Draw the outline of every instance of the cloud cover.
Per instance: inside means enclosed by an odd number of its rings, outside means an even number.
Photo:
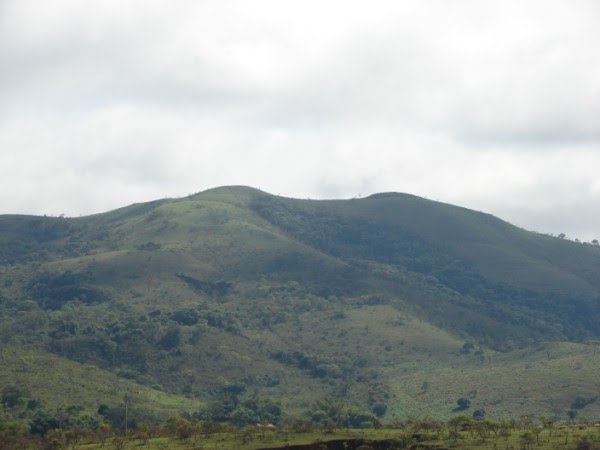
[[[160,197],[182,195],[225,184],[245,184],[291,197],[343,198],[383,191],[403,191],[490,212],[525,228],[589,239],[600,237],[600,116],[600,3],[593,0],[523,1],[462,0],[453,2],[431,0],[355,2],[207,1],[146,1],[4,0],[0,5],[0,176],[3,182],[0,213],[87,214]]]

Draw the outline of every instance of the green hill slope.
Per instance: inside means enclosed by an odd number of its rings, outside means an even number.
[[[277,400],[287,413],[308,410],[319,398],[343,398],[365,411],[389,418],[429,412],[442,417],[452,414],[452,402],[495,373],[500,381],[497,394],[522,391],[510,374],[528,369],[522,352],[548,342],[571,341],[555,362],[556,375],[537,376],[527,387],[529,401],[523,405],[521,396],[504,395],[502,404],[489,391],[483,405],[489,413],[564,411],[577,396],[591,399],[598,388],[589,378],[598,367],[597,358],[582,356],[600,336],[600,248],[524,231],[492,216],[404,194],[379,194],[364,199],[319,201],[287,199],[244,187],[221,187],[184,198],[160,200],[78,219],[17,216],[0,216],[0,341],[13,347],[52,356],[66,365],[93,365],[103,379],[117,378],[161,395],[159,404],[177,403],[181,410],[199,410],[200,416],[243,423],[261,419]],[[92,380],[85,395],[56,385],[57,392],[94,410],[104,395],[94,395]],[[552,398],[543,398],[543,387],[568,377],[573,381]],[[13,366],[0,370],[5,387],[15,375]],[[598,414],[593,401],[581,413]],[[104,402],[117,404],[120,392]],[[415,391],[416,383],[432,387]]]

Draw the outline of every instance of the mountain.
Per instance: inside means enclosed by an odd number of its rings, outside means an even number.
[[[483,409],[491,416],[532,413],[562,415],[569,409],[591,417],[600,415],[598,376],[600,369],[600,247],[525,231],[488,214],[404,194],[384,193],[360,199],[315,201],[284,198],[245,187],[216,188],[180,199],[165,199],[80,218],[0,216],[0,322],[2,402],[6,412],[31,418],[44,409],[69,408],[88,420],[119,412],[127,392],[141,420],[185,411],[207,419],[243,423],[303,413],[318,421],[323,411],[339,400],[352,405],[358,423],[374,414],[388,421],[415,415],[445,418],[456,413],[456,399],[469,397],[473,409]]]

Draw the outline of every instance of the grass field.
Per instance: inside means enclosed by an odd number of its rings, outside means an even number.
[[[427,431],[410,429],[348,430],[321,431],[298,433],[283,431],[262,431],[250,428],[207,436],[200,434],[184,438],[176,437],[162,437],[150,438],[133,435],[129,438],[115,437],[108,438],[104,444],[86,444],[84,439],[73,448],[90,449],[134,449],[138,448],[162,450],[171,449],[236,450],[280,449],[313,450],[344,449],[353,450],[448,449],[467,450],[474,449],[485,450],[518,449],[562,450],[579,449],[597,450],[600,446],[600,430],[598,426],[579,425],[555,428],[533,429],[514,428],[509,430],[477,430],[453,432],[445,427]]]

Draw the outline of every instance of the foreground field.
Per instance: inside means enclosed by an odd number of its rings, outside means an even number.
[[[445,424],[428,420],[397,424],[396,428],[360,429],[298,430],[297,426],[271,429],[256,426],[236,429],[225,425],[189,422],[184,419],[174,419],[160,429],[139,428],[126,435],[113,435],[108,429],[100,429],[90,434],[64,433],[50,433],[41,440],[17,441],[2,440],[0,449],[108,449],[125,450],[129,449],[244,450],[281,449],[310,450],[372,450],[417,449],[490,449],[557,449],[600,450],[600,424],[557,425],[539,418],[539,425],[529,417],[521,417],[519,425],[514,421],[491,422],[487,421],[474,421],[462,416],[454,419]]]
[[[483,438],[479,433],[461,432],[456,436],[446,433],[419,434],[408,431],[392,430],[339,430],[333,433],[318,432],[304,433],[272,432],[261,433],[250,430],[242,430],[232,433],[217,434],[210,437],[198,436],[184,440],[172,437],[155,438],[147,440],[114,438],[105,444],[83,445],[79,448],[91,449],[110,448],[133,449],[139,448],[156,449],[208,449],[248,450],[290,448],[315,450],[338,449],[359,450],[398,449],[420,448],[426,449],[514,449],[600,449],[600,429],[596,427],[571,427],[554,430],[541,430],[540,432],[522,429],[515,430],[508,436],[495,435],[491,433]]]

